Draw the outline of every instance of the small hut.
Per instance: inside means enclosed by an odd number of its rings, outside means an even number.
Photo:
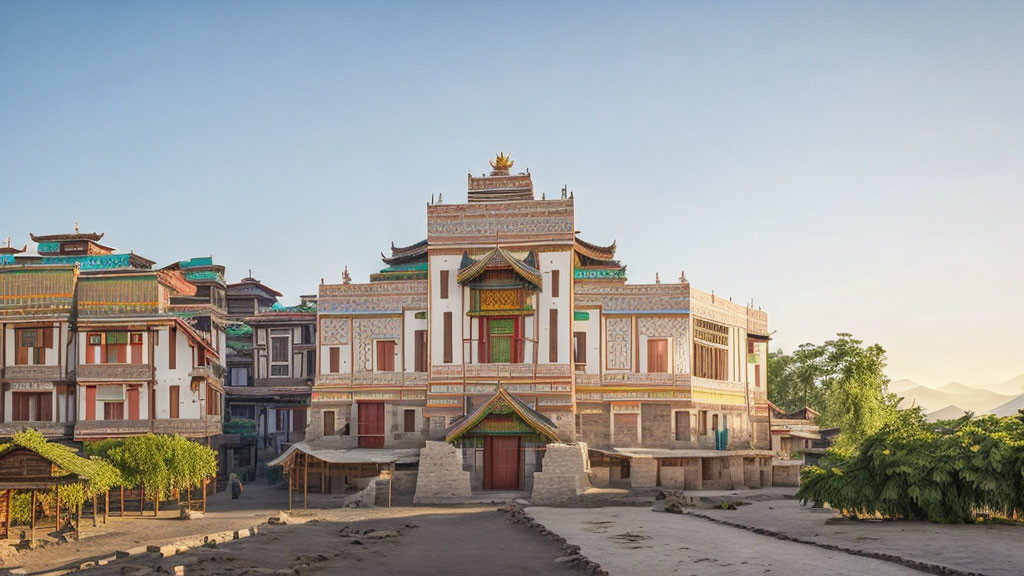
[[[12,533],[12,502],[17,492],[31,492],[29,527],[31,540],[35,537],[37,511],[43,500],[53,498],[53,517],[54,527],[59,533],[61,526],[61,497],[65,496],[65,511],[74,514],[74,528],[77,533],[80,529],[82,494],[95,498],[96,493],[105,491],[118,482],[119,474],[113,466],[102,460],[81,458],[71,448],[58,444],[47,442],[41,433],[31,429],[14,435],[11,444],[0,444],[0,538],[10,538]],[[70,498],[72,490],[61,490],[74,485],[82,486],[82,491],[74,490],[77,499]]]

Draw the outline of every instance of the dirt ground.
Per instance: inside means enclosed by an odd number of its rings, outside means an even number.
[[[488,508],[410,508],[320,511],[316,515],[325,517],[305,524],[263,527],[258,535],[212,548],[199,548],[164,559],[147,556],[90,569],[89,576],[141,576],[155,572],[172,573],[175,566],[183,565],[187,576],[227,575],[240,576],[421,574],[473,575],[572,574],[577,576],[582,572],[554,561],[565,554],[560,545],[531,529],[509,523],[507,514]]]
[[[581,548],[581,553],[598,563],[613,576],[644,575],[744,576],[762,574],[796,576],[827,574],[831,576],[921,576],[921,572],[889,562],[822,549],[814,546],[784,541],[694,517],[635,508],[572,509],[532,507],[526,510],[538,522]]]

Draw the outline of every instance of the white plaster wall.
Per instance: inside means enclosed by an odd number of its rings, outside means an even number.
[[[205,417],[205,405],[201,400],[205,386],[199,386],[199,391],[193,392],[190,388],[191,379],[189,375],[193,367],[194,350],[189,344],[187,336],[182,330],[177,330],[176,355],[176,367],[172,371],[169,367],[169,342],[171,331],[166,327],[160,329],[160,334],[155,351],[156,385],[156,419],[168,419],[170,415],[169,403],[170,399],[169,386],[179,385],[179,419],[191,419]],[[142,412],[140,402],[140,416],[149,412]],[[97,418],[101,414],[97,410]],[[148,391],[143,391],[148,397]]]
[[[599,374],[601,367],[601,334],[600,330],[601,322],[601,316],[599,308],[583,310],[589,314],[588,320],[574,320],[573,332],[584,332],[586,335],[586,374]]]
[[[454,364],[463,363],[463,348],[462,343],[465,320],[463,312],[463,290],[456,282],[457,271],[461,260],[461,255],[436,255],[429,258],[430,308],[428,315],[430,328],[430,355],[432,364],[442,364],[444,359],[444,312],[452,312],[452,359]],[[440,270],[449,270],[449,298],[442,300],[440,296]]]
[[[67,350],[64,345],[66,335],[67,325],[65,322],[54,322],[50,324],[50,329],[53,330],[53,348],[47,350],[45,361],[37,365],[44,366],[59,366],[58,355],[64,357]],[[16,341],[15,332],[18,325],[14,324],[7,324],[4,329],[5,335],[4,341],[5,345],[4,353],[6,366],[16,366]],[[28,359],[28,366],[35,365],[31,353]]]
[[[543,289],[539,294],[538,316],[539,326],[538,362],[543,363],[555,363],[566,364],[571,362],[571,346],[572,318],[570,300],[572,289],[572,265],[571,251],[562,252],[540,252],[537,257],[543,280]],[[550,347],[549,342],[550,327],[549,322],[549,312],[552,308],[558,310],[558,359],[549,358]],[[558,298],[552,297],[551,270],[559,270],[560,279],[559,294]]]
[[[410,310],[406,310],[403,315],[404,327],[403,350],[404,366],[405,372],[415,372],[415,332],[418,330],[429,330],[429,321],[426,319],[416,319],[415,314],[422,311]],[[428,351],[429,356],[429,346]]]

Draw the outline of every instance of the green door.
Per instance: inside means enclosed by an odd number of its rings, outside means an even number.
[[[489,321],[490,340],[490,363],[510,363],[512,360],[512,337],[514,330],[513,319],[494,319]]]

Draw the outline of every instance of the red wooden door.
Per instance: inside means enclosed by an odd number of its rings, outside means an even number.
[[[357,402],[358,416],[358,443],[359,447],[370,448],[383,448],[385,436],[384,407],[384,402]]]
[[[485,489],[492,490],[520,490],[520,446],[521,438],[517,436],[486,436],[485,441],[485,476],[484,481]]]
[[[131,388],[128,388],[127,392],[128,410],[129,413],[128,420],[139,420],[140,414],[140,404],[139,399],[140,395],[140,391],[138,387]]]

